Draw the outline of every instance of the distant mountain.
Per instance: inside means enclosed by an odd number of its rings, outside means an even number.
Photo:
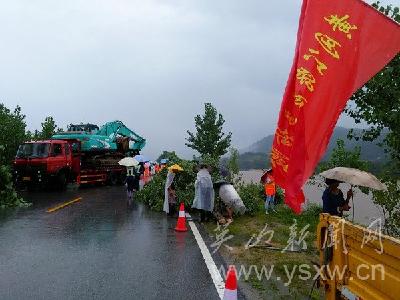
[[[361,158],[368,161],[375,162],[382,162],[387,160],[387,156],[383,148],[377,144],[382,143],[387,134],[386,132],[382,133],[380,137],[376,140],[372,142],[368,142],[360,140],[356,141],[355,139],[349,140],[348,141],[347,136],[349,129],[341,127],[336,127],[332,136],[326,153],[323,159],[327,159],[331,154],[333,150],[336,146],[336,140],[340,139],[344,140],[346,149],[353,149],[357,146],[361,146]],[[360,135],[362,131],[361,129],[354,129],[354,135]]]
[[[270,135],[266,137],[265,137],[246,148],[239,150],[240,153],[265,153],[270,151],[272,147],[274,136],[275,135]]]
[[[336,127],[332,136],[323,160],[326,160],[331,154],[336,145],[336,141],[340,139],[344,140],[346,149],[352,150],[357,146],[361,146],[361,159],[373,162],[382,162],[386,161],[386,155],[383,149],[379,146],[377,144],[383,141],[383,140],[387,133],[384,133],[374,142],[357,141],[353,139],[348,141],[347,136],[349,129],[341,127]],[[244,170],[254,168],[263,168],[267,167],[267,154],[271,149],[274,136],[270,135],[245,148],[240,150],[239,164],[241,169]],[[353,134],[357,135],[361,133],[362,129],[355,129]]]

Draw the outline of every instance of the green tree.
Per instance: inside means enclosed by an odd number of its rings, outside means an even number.
[[[175,151],[163,151],[161,155],[158,157],[157,161],[161,161],[163,159],[167,159],[169,163],[176,163],[181,160],[178,156]]]
[[[398,201],[400,193],[398,170],[400,163],[400,65],[400,54],[397,54],[391,62],[387,65],[352,96],[351,101],[345,111],[350,116],[358,123],[364,122],[372,127],[364,131],[361,136],[354,136],[351,130],[348,136],[369,141],[376,140],[384,129],[389,131],[382,145],[391,154],[392,162],[386,167],[386,171],[380,179],[385,183],[388,189],[387,191],[373,191],[373,201],[382,208],[385,218],[384,226],[387,234],[400,237],[400,206]],[[400,23],[400,9],[391,5],[383,7],[379,1],[373,4],[375,8],[395,21]]]
[[[400,198],[400,188],[399,184],[397,180],[392,178],[383,179],[388,190],[384,191],[372,191],[374,203],[380,206],[383,212],[384,218],[384,225],[385,233],[392,236],[400,237],[400,204],[399,200]]]
[[[45,118],[44,122],[41,123],[42,129],[41,133],[39,134],[39,138],[44,140],[49,139],[54,135],[57,130],[57,125],[56,125],[54,120],[53,117],[49,116]]]
[[[26,129],[25,117],[21,112],[21,108],[18,106],[12,111],[0,103],[0,209],[19,206],[25,206],[26,204],[17,194],[13,186],[12,175],[10,165],[16,154],[19,145],[26,140],[25,127]]]
[[[395,161],[400,162],[400,73],[400,54],[397,54],[393,60],[353,95],[345,111],[348,115],[354,119],[356,123],[366,122],[371,127],[363,132],[362,136],[355,136],[356,139],[361,138],[367,141],[372,141],[376,139],[386,127],[389,131],[384,141],[385,146]],[[400,19],[399,8],[390,5],[386,7],[380,6],[379,2],[372,4],[378,10],[394,20],[400,23]],[[351,130],[348,137],[354,137]]]
[[[319,172],[321,172],[332,168],[339,167],[346,167],[359,169],[364,171],[368,170],[369,166],[368,162],[361,159],[361,148],[356,146],[354,150],[346,150],[344,141],[340,139],[337,140],[337,145],[334,149],[328,161],[321,163],[319,167]]]
[[[41,132],[37,130],[35,130],[32,136],[32,139],[35,141],[37,141],[41,139]]]
[[[191,205],[194,198],[194,185],[196,178],[196,163],[191,161],[185,160],[180,158],[173,152],[164,151],[162,155],[160,155],[159,159],[164,158],[170,159],[170,164],[179,164],[183,169],[183,171],[177,174],[174,180],[178,200],[185,203],[185,207],[189,208]],[[163,207],[165,188],[165,182],[168,170],[166,167],[159,173],[155,175],[149,183],[144,186],[145,187],[136,194],[137,200],[141,201],[147,205],[152,209],[158,211],[162,211]]]
[[[231,139],[232,133],[225,134],[223,131],[223,126],[225,122],[223,117],[211,103],[205,103],[205,112],[203,116],[197,115],[195,118],[195,124],[196,132],[194,133],[187,131],[188,135],[186,146],[190,147],[200,153],[202,159],[220,160],[218,159],[225,154],[226,154],[231,144]]]
[[[17,194],[13,186],[12,177],[9,165],[5,164],[0,164],[0,210],[2,209],[14,207],[22,207],[29,205],[21,199]],[[0,161],[5,161],[4,155],[6,152],[4,146],[0,145]]]
[[[5,104],[0,103],[0,144],[4,147],[2,155],[0,159],[0,165],[9,165],[14,158],[19,145],[26,140],[25,127],[26,129],[25,116],[21,112],[21,108],[18,106],[12,111],[3,105]]]
[[[33,133],[29,130],[27,131],[26,132],[25,137],[25,141],[31,141],[33,138]]]
[[[238,150],[236,148],[232,147],[229,149],[230,155],[230,156],[227,161],[227,166],[229,173],[230,177],[229,175],[228,181],[232,182],[235,187],[240,187],[242,182],[242,177],[240,174],[239,159],[240,155]]]
[[[234,149],[233,147],[229,149],[230,155],[227,165],[229,170],[232,175],[238,175],[240,170],[239,165],[239,152],[235,147]]]

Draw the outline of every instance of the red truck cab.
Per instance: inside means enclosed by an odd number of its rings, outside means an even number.
[[[80,142],[71,140],[67,141],[63,140],[45,140],[23,143],[19,148],[14,161],[14,178],[17,186],[25,186],[32,187],[40,185],[44,186],[50,183],[54,183],[61,187],[65,187],[67,183],[74,175],[79,174],[80,169]]]

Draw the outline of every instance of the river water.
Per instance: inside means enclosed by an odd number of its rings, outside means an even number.
[[[379,218],[383,218],[382,210],[372,202],[372,195],[367,195],[363,193],[358,189],[354,189],[354,206],[350,204],[352,207],[347,218],[347,219],[352,220],[353,208],[354,210],[354,222],[365,225],[369,225],[373,221]],[[322,206],[322,194],[325,188],[325,185],[322,180],[316,184],[307,183],[304,187],[304,192],[306,199],[306,203],[316,203]],[[244,183],[258,183],[263,173],[263,170],[250,170],[248,171],[241,171],[240,174]],[[350,189],[350,185],[345,183],[340,185],[340,187],[344,194]]]

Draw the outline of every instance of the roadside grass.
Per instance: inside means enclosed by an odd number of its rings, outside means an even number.
[[[232,235],[233,237],[225,242],[218,252],[229,262],[237,266],[244,266],[248,269],[252,266],[256,266],[260,271],[264,265],[269,269],[273,265],[273,272],[271,277],[268,281],[265,276],[261,280],[255,271],[246,277],[240,279],[253,287],[261,296],[270,299],[307,299],[313,284],[313,278],[316,272],[313,265],[319,261],[318,252],[316,246],[316,230],[319,219],[320,207],[311,205],[300,215],[295,215],[287,206],[281,205],[277,206],[277,212],[266,215],[260,203],[260,209],[252,216],[245,215],[236,218],[227,228],[229,232],[226,236]],[[297,221],[295,241],[299,239],[301,230],[307,226],[305,242],[307,249],[302,250],[303,242],[294,248],[299,252],[281,252],[287,246],[291,233],[291,227]],[[217,223],[208,223],[204,226],[214,242],[221,231],[217,231]],[[299,269],[299,265],[307,265],[311,274],[311,278],[305,281]],[[257,246],[246,249],[245,246],[253,236],[254,243],[257,236],[262,237]],[[312,299],[321,299],[322,291],[314,291]],[[271,238],[269,245],[275,250],[268,249],[265,242]],[[294,269],[294,275],[289,285],[289,279]],[[260,235],[263,229],[266,233],[264,236]],[[219,229],[224,230],[224,226]]]

